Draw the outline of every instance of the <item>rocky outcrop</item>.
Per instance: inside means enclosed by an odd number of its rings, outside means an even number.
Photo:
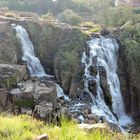
[[[11,64],[17,64],[20,53],[18,52],[20,52],[17,46],[17,41],[14,35],[12,30],[11,25],[9,22],[5,21],[6,22],[0,22],[0,63]]]
[[[118,71],[119,69],[120,82],[122,94],[124,98],[126,109],[127,112],[133,116],[134,120],[138,121],[140,119],[138,119],[140,115],[140,94],[139,96],[140,88],[139,84],[140,82],[140,75],[137,70],[137,69],[134,64],[135,63],[128,61],[130,62],[128,62],[123,49],[121,49],[119,59],[119,67]]]
[[[41,83],[40,81],[33,82],[35,81],[29,80],[28,81],[24,81],[17,84],[17,88],[12,89],[10,92],[10,99],[12,103],[16,106],[32,108],[33,108],[35,104],[36,105],[43,102],[48,103],[52,103],[56,100],[57,96],[56,86],[55,83],[49,82],[48,81],[45,85],[45,83]]]
[[[24,21],[19,24],[21,24],[26,28],[34,45],[36,53],[44,67],[47,73],[55,75],[55,77],[60,85],[63,87],[64,91],[70,95],[72,97],[77,97],[82,92],[78,90],[82,88],[83,88],[82,77],[82,69],[80,63],[81,56],[83,47],[84,47],[88,36],[81,31],[80,29],[76,28],[70,27],[67,25],[61,25],[61,23],[49,23],[45,21],[41,21],[39,22],[35,21],[29,22]],[[74,85],[78,85],[75,88]]]
[[[15,85],[16,87],[17,82],[21,81],[22,80],[27,79],[28,75],[27,68],[25,65],[18,65],[12,64],[14,65],[6,64],[0,64],[0,87],[2,88],[6,87],[4,88],[8,88],[10,89],[14,87]]]

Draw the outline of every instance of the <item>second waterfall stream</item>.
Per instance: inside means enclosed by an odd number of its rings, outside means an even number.
[[[89,93],[93,100],[92,113],[96,114],[96,115],[105,117],[105,119],[109,122],[117,124],[120,126],[126,126],[132,122],[131,118],[126,115],[124,105],[123,99],[121,93],[120,86],[120,82],[117,73],[117,62],[119,46],[114,38],[106,38],[102,37],[100,38],[93,38],[89,41],[87,43],[87,47],[89,48],[89,52],[87,55],[86,50],[83,54],[81,62],[85,65],[84,83],[85,91],[85,92]],[[111,103],[111,107],[109,107],[105,101],[105,97],[104,92],[102,89],[100,79],[100,73],[99,68],[101,67],[105,70],[107,81],[107,83],[109,87],[109,91]],[[96,84],[96,95],[89,90],[89,82],[93,80]],[[93,76],[90,71],[90,67],[94,68],[95,66],[96,68],[96,75]]]

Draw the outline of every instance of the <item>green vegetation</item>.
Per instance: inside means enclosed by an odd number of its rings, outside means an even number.
[[[21,99],[16,101],[15,104],[17,106],[29,108],[33,108],[34,104],[34,100],[29,98],[30,99]]]
[[[67,23],[71,25],[78,25],[82,20],[82,18],[77,14],[72,11],[73,10],[68,9],[58,15],[58,19],[63,22]]]
[[[125,140],[125,139],[129,140],[129,138],[126,138],[121,134],[113,134],[113,133],[102,130],[97,130],[97,129],[92,132],[88,133],[81,130],[78,127],[74,122],[66,120],[67,119],[62,119],[61,123],[61,127],[47,125],[40,121],[38,121],[29,116],[24,115],[20,116],[2,116],[1,114],[0,119],[0,139],[3,140],[32,140],[36,138],[37,136],[45,133],[49,135],[50,140]],[[138,138],[134,138],[135,139],[133,140],[138,140]],[[133,138],[130,138],[132,140]]]
[[[128,25],[124,26],[123,30],[119,33],[119,37],[121,41],[122,45],[124,49],[124,52],[128,62],[131,63],[133,63],[138,73],[140,72],[140,63],[139,65],[140,59],[140,39],[139,41],[140,35],[140,25],[139,23],[135,24],[129,23]]]
[[[2,84],[3,84],[3,86],[9,89],[10,89],[14,88],[17,84],[17,82],[16,75],[12,75],[10,76],[6,79],[4,80]]]

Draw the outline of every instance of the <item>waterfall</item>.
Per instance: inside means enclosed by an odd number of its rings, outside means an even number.
[[[39,59],[35,56],[34,49],[33,45],[26,30],[26,29],[19,25],[15,26],[13,26],[17,33],[18,38],[20,39],[22,50],[22,56],[23,54],[22,60],[26,62],[27,62],[28,68],[31,76],[35,76],[40,77],[47,76],[47,75],[44,70],[43,66],[41,64]]]
[[[121,93],[120,86],[120,82],[117,73],[117,55],[119,47],[115,39],[111,38],[106,38],[103,37],[99,38],[94,38],[89,41],[87,46],[90,50],[88,56],[84,51],[81,62],[85,65],[85,75],[84,84],[85,90],[93,96],[93,101],[92,112],[100,116],[104,116],[108,122],[112,122],[120,125],[121,126],[126,126],[132,122],[131,118],[126,115],[124,106],[123,99]],[[109,108],[104,99],[104,93],[101,87],[100,80],[99,66],[104,68],[106,72],[107,82],[108,83],[111,96],[112,100],[112,109]],[[90,79],[96,82],[96,94],[94,97],[93,94],[89,90],[88,84]],[[92,66],[97,68],[97,72],[96,76],[92,76],[90,73],[90,67]],[[117,118],[113,115],[115,114],[117,117]],[[94,64],[93,61],[96,61]]]
[[[34,47],[25,28],[20,25],[18,25],[12,24],[12,26],[16,31],[17,35],[20,40],[22,49],[22,56],[23,54],[22,60],[26,62],[30,73],[31,77],[33,76],[42,77],[53,77],[53,76],[46,74],[43,67],[40,62],[40,61],[35,55],[34,51]],[[69,99],[64,93],[62,88],[57,84],[56,85],[56,89],[58,97],[62,97],[63,96],[66,100],[70,100]]]

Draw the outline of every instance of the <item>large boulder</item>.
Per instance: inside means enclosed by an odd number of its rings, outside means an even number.
[[[106,132],[109,132],[109,128],[107,124],[103,123],[99,123],[95,124],[82,124],[78,125],[79,128],[87,132],[90,132],[95,131],[96,132],[98,130]]]
[[[12,103],[16,106],[32,108],[37,104],[44,102],[47,103],[53,103],[56,99],[57,97],[56,84],[52,82],[42,83],[39,81],[33,82],[35,81],[29,80],[27,81],[23,81],[17,84],[17,88],[12,89],[10,92],[10,99]]]
[[[42,83],[36,82],[34,88],[35,86],[34,91],[34,98],[39,102],[51,102],[51,103],[55,101],[57,97],[56,84],[52,82],[47,82],[46,84]]]

